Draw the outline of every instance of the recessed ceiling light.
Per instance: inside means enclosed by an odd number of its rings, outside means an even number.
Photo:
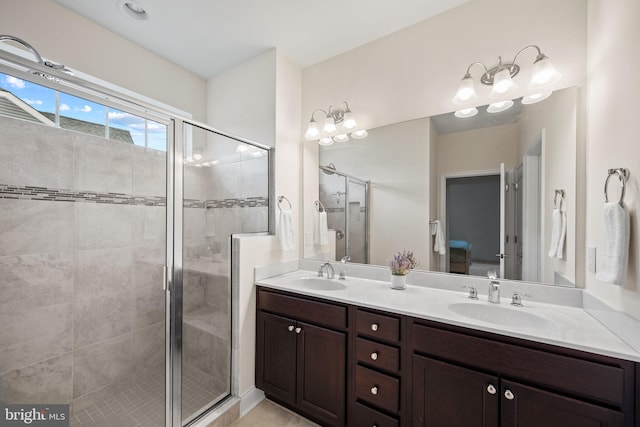
[[[129,17],[138,20],[144,20],[148,19],[148,13],[142,5],[136,1],[130,0],[120,0],[119,3],[120,9]]]

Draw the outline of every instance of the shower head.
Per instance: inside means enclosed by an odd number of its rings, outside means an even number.
[[[331,175],[335,172],[331,172],[326,169],[330,169],[334,171],[337,169],[333,163],[328,163],[330,164],[326,166],[321,169],[325,174]]]

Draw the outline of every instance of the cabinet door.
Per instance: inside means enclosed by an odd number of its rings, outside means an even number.
[[[329,425],[338,426],[345,426],[346,386],[346,335],[347,334],[299,322],[300,333],[297,334],[298,358],[297,393],[297,406],[311,416]]]
[[[622,413],[584,402],[509,381],[503,380],[501,388],[502,403],[501,426],[508,427],[564,427],[568,426],[591,427],[611,427],[624,425],[624,418]]]
[[[497,427],[499,415],[499,383],[496,377],[432,359],[413,355],[413,426],[436,427]]]
[[[296,380],[296,344],[295,321],[259,311],[257,317],[257,354],[256,385],[266,393],[286,403],[293,404],[295,400]]]

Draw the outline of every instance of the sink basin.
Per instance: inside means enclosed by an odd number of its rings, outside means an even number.
[[[534,328],[546,328],[554,326],[553,322],[535,314],[525,311],[527,308],[508,308],[495,305],[487,305],[475,303],[455,303],[449,305],[448,309],[453,312],[472,319],[495,324],[515,327]]]
[[[317,277],[305,277],[292,280],[293,285],[302,287],[313,290],[324,290],[328,291],[337,290],[342,290],[346,288],[345,285],[335,280]]]

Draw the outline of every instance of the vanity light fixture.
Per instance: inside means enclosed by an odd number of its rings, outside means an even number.
[[[473,78],[470,73],[471,68],[475,65],[482,67],[484,71],[480,79],[481,83],[492,87],[489,97],[494,99],[507,98],[517,91],[518,85],[512,80],[520,72],[520,67],[517,63],[519,56],[526,50],[532,48],[536,49],[538,53],[534,61],[532,76],[528,88],[537,95],[547,93],[543,89],[556,82],[561,78],[561,74],[554,67],[549,59],[540,49],[537,45],[530,45],[521,49],[510,63],[503,63],[502,58],[498,56],[498,65],[488,69],[482,62],[474,62],[469,65],[456,94],[452,100],[453,104],[462,105],[469,104],[478,98]],[[544,99],[539,96],[538,101]]]
[[[319,140],[319,145],[330,145],[335,142],[346,142],[350,139],[348,134],[355,139],[362,139],[368,135],[365,129],[358,129],[358,124],[347,102],[343,101],[337,109],[330,105],[327,111],[320,109],[313,110],[305,135],[306,140]],[[313,115],[320,110],[325,116],[321,129]]]
[[[543,100],[549,97],[552,93],[551,91],[545,91],[547,92],[543,92],[530,95],[523,97],[521,102],[526,105],[531,104],[542,101]]]

